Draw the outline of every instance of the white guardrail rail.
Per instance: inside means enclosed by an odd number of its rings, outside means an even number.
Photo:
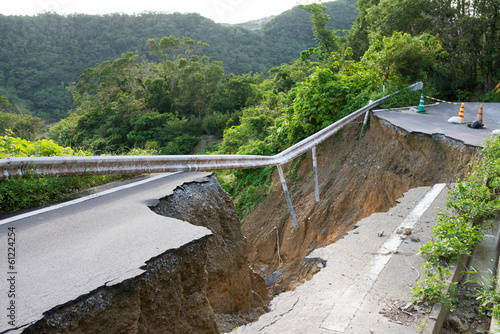
[[[318,145],[350,123],[364,113],[366,113],[364,122],[366,123],[369,111],[398,91],[370,103],[354,112],[276,155],[272,156],[244,155],[180,155],[158,156],[96,156],[74,157],[45,157],[11,158],[0,159],[0,181],[11,177],[16,178],[28,173],[32,174],[67,175],[93,174],[100,175],[120,175],[185,171],[207,171],[229,169],[244,169],[277,166],[282,185],[292,218],[294,226],[298,226],[281,165],[289,162],[307,151],[312,150],[312,155],[316,193],[316,201],[319,201],[319,191],[315,150]],[[422,82],[418,82],[404,89],[412,88],[420,91],[423,87]]]

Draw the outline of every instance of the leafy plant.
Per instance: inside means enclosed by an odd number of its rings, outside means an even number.
[[[59,201],[75,198],[80,191],[115,180],[125,178],[128,176],[96,176],[92,175],[68,176],[35,175],[28,170],[26,174],[17,179],[10,178],[0,182],[0,212],[10,212],[40,206]],[[36,154],[35,151],[35,143],[27,140],[11,137],[0,137],[0,158],[19,157],[32,157],[36,155],[45,157],[56,156],[91,155],[89,151],[74,151],[68,147],[63,147],[56,144],[50,140],[36,140]],[[135,150],[130,154],[144,154],[144,151]]]
[[[494,217],[500,210],[499,200],[500,178],[500,137],[486,141],[486,146],[481,152],[482,160],[474,168],[465,181],[459,181],[456,187],[448,193],[446,207],[455,211],[457,215],[451,216],[442,212],[438,217],[438,221],[432,232],[435,239],[419,249],[420,253],[430,261],[423,264],[427,277],[417,283],[411,294],[418,302],[427,301],[433,303],[441,303],[451,306],[455,299],[452,295],[455,283],[449,283],[445,281],[449,273],[448,268],[442,268],[440,261],[456,262],[462,254],[469,254],[475,245],[481,241],[483,235],[479,225],[484,219]],[[477,292],[477,298],[480,302],[482,312],[500,317],[500,294],[489,284],[480,281],[481,288]],[[430,270],[432,263],[436,265],[437,274]]]
[[[450,282],[448,279],[451,274],[449,267],[443,267],[439,265],[433,266],[427,262],[423,264],[422,268],[425,272],[425,279],[418,281],[410,294],[417,303],[426,303],[433,304],[440,303],[452,310],[457,301],[454,295],[457,282]]]
[[[470,226],[470,222],[462,216],[449,216],[442,212],[438,217],[438,220],[432,231],[434,238],[435,239],[419,248],[419,252],[428,260],[433,263],[439,263],[440,261],[455,262],[459,259],[461,255],[470,253],[475,245],[479,243],[482,239],[483,234],[481,230],[480,226]]]

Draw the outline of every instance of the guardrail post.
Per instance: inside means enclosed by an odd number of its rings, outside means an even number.
[[[361,130],[361,134],[363,134],[365,126],[366,126],[368,119],[368,115],[369,117],[370,110],[368,110],[365,114],[365,115],[362,128]],[[372,99],[371,101],[370,99],[369,104],[373,103]]]
[[[314,174],[315,188],[316,202],[319,202],[320,200],[319,186],[318,177],[317,166],[316,151],[316,147],[315,145],[312,149],[312,154],[313,168]]]
[[[289,192],[287,187],[286,182],[281,165],[277,165],[277,167],[281,181],[281,182],[285,196],[289,209],[292,218],[293,224],[295,228],[298,228],[298,224],[297,221],[293,207]]]

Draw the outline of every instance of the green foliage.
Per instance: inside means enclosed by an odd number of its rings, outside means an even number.
[[[419,249],[420,253],[437,266],[438,276],[428,270],[432,263],[426,262],[423,267],[426,271],[426,278],[418,282],[413,290],[412,295],[417,302],[428,301],[432,303],[442,303],[449,306],[453,300],[452,293],[453,289],[446,291],[446,287],[450,284],[452,289],[454,283],[447,283],[446,276],[450,274],[437,263],[444,261],[449,262],[457,262],[461,255],[470,253],[474,247],[481,241],[483,236],[479,225],[484,219],[494,217],[500,210],[498,198],[499,190],[498,178],[500,170],[500,138],[495,138],[486,141],[485,147],[481,153],[482,159],[474,168],[473,172],[468,175],[466,181],[458,182],[457,186],[447,194],[446,208],[456,210],[459,215],[453,216],[443,213],[439,215],[437,223],[432,232],[435,239]],[[477,297],[480,302],[482,311],[500,316],[499,296],[494,290],[483,287],[477,291]]]
[[[276,147],[282,148],[282,144],[291,145],[342,118],[366,104],[369,99],[369,93],[373,88],[376,81],[375,73],[359,62],[341,60],[336,56],[335,66],[338,72],[333,72],[330,68],[319,69],[296,87],[290,94],[296,94],[292,107],[286,109],[284,119],[276,121],[276,128],[272,130],[276,134],[274,138]],[[286,140],[280,137],[279,133],[286,133]]]
[[[80,191],[112,181],[123,178],[123,176],[70,176],[38,176],[29,174],[16,179],[9,179],[0,181],[0,212],[10,212],[30,208],[37,207],[56,202],[71,199],[76,197]]]
[[[77,106],[70,116],[59,123],[50,130],[50,137],[62,144],[67,144],[101,153],[127,151],[131,148],[144,148],[147,143],[153,144],[164,154],[190,154],[195,144],[196,138],[202,135],[221,135],[227,124],[234,124],[230,117],[235,115],[231,110],[227,110],[227,116],[212,112],[209,108],[209,100],[214,98],[216,89],[223,75],[223,70],[220,62],[211,62],[207,56],[200,57],[194,53],[209,46],[204,43],[196,42],[189,38],[180,39],[171,36],[162,38],[159,42],[151,38],[148,42],[151,54],[160,58],[161,64],[149,63],[137,53],[128,52],[111,62],[107,61],[85,70],[72,90],[74,100]],[[248,99],[256,96],[250,81],[256,80],[257,76],[233,76],[229,82],[245,82],[253,95],[246,94],[243,98]],[[229,95],[241,100],[239,93],[241,86],[229,85],[227,89]],[[236,102],[230,96],[229,101],[234,108]]]
[[[456,187],[451,191],[447,202],[447,206],[454,209],[462,215],[471,219],[479,219],[490,218],[497,214],[500,210],[500,202],[499,198],[500,192],[500,138],[496,137],[493,139],[487,139],[485,147],[481,151],[482,160],[475,168],[473,173],[469,174],[466,180],[462,182],[458,182]]]
[[[16,179],[12,178],[0,181],[0,212],[9,212],[46,205],[52,203],[71,199],[77,197],[81,191],[93,187],[119,179],[127,178],[129,176],[97,176],[93,175],[67,176],[35,175],[29,168],[22,177]],[[0,159],[15,157],[32,157],[37,156],[41,157],[62,156],[78,156],[91,155],[93,152],[85,151],[74,151],[70,148],[57,145],[52,140],[36,140],[36,154],[34,142],[12,137],[4,136],[0,138]],[[154,154],[152,150],[147,151],[135,149],[127,153],[133,155],[139,155]]]
[[[32,174],[27,170],[25,175],[17,179],[10,178],[0,182],[0,212],[14,211],[39,206],[58,201],[74,198],[79,191],[84,189],[124,177],[108,176],[92,176],[86,175],[74,177],[51,176],[45,175],[39,176]],[[70,147],[62,147],[49,140],[36,140],[36,154],[35,151],[35,143],[27,140],[11,137],[0,137],[0,158],[19,157],[34,157],[35,155],[44,157],[55,156],[64,156],[88,154],[88,152],[74,152]]]
[[[385,86],[385,92],[379,91],[371,95],[371,100],[375,100],[391,94],[395,94],[388,98],[383,101],[379,106],[381,108],[392,108],[413,106],[417,106],[419,103],[422,91],[416,91],[412,89],[405,89],[405,87],[408,87],[411,83],[407,81],[394,80]]]
[[[393,0],[360,0],[357,4],[359,11],[359,15],[355,21],[347,39],[347,45],[353,48],[356,59],[361,57],[370,47],[370,37],[379,35],[388,38],[395,32],[412,36],[426,36],[430,34],[436,37],[443,50],[433,62],[433,67],[427,69],[428,84],[434,87],[448,99],[455,99],[458,90],[474,93],[490,91],[496,83],[494,78],[498,78],[500,63],[500,37],[498,19],[500,4],[497,0],[471,1]],[[401,45],[402,52],[412,57],[411,49],[405,51],[406,45]],[[415,71],[422,66],[417,58]]]
[[[460,256],[470,253],[475,246],[481,241],[483,235],[480,226],[471,226],[470,221],[463,216],[449,216],[445,213],[441,213],[438,218],[437,223],[432,231],[433,236],[433,240],[419,248],[419,252],[429,261],[436,264],[442,261],[447,262],[455,262],[459,260]]]
[[[334,53],[327,61],[333,68],[318,66],[310,76],[304,75],[312,69],[311,62],[299,60],[291,66],[282,66],[273,70],[274,78],[260,85],[268,90],[260,104],[254,107],[243,109],[243,115],[240,119],[240,124],[224,130],[224,138],[216,153],[225,154],[271,155],[281,151],[349,114],[367,103],[370,95],[377,81],[376,74],[362,63],[346,59],[351,51],[347,50],[343,58]],[[255,198],[257,193],[263,194],[267,192],[266,172],[246,170],[232,172],[233,178],[230,184],[225,183],[225,189],[236,199],[241,214],[248,212],[248,202]]]
[[[448,280],[451,274],[449,268],[450,267],[442,267],[437,264],[434,268],[428,263],[424,263],[422,268],[425,272],[425,279],[418,281],[410,294],[417,303],[426,303],[433,304],[440,303],[452,311],[457,301],[456,297],[454,295],[457,282],[451,282]]]
[[[412,82],[424,79],[427,71],[431,68],[438,54],[441,50],[441,46],[437,40],[431,35],[424,34],[418,37],[413,37],[408,34],[404,34],[400,32],[395,32],[389,37],[383,37],[379,35],[372,37],[371,45],[364,55],[363,60],[371,68],[377,71],[381,80],[384,84],[393,79],[400,78]]]
[[[13,137],[2,136],[4,137],[0,137],[0,159],[12,157],[32,157],[36,155],[48,157],[51,156],[60,156],[73,155],[74,151],[68,147],[62,147],[49,140],[36,140],[36,154],[35,151],[35,142],[25,140]]]
[[[8,107],[12,106],[11,105],[7,98],[6,98],[2,96],[0,96],[0,109],[1,107],[0,111],[4,109],[2,108]]]
[[[338,29],[331,30],[327,28],[327,24],[330,19],[330,16],[323,12],[328,8],[324,5],[316,3],[305,5],[299,5],[299,8],[301,8],[312,14],[311,17],[311,21],[313,25],[313,33],[318,46],[316,50],[318,59],[323,60],[329,58],[332,52],[336,52],[340,51],[340,39],[337,35],[339,31]]]
[[[272,68],[269,72],[273,75],[272,84],[272,92],[275,94],[282,92],[286,93],[298,83],[302,82],[317,69],[312,62],[305,60],[298,59],[291,65],[286,64],[278,67]]]
[[[494,317],[498,319],[500,316],[500,291],[498,291],[497,285],[498,277],[493,275],[490,270],[488,278],[478,275],[478,272],[474,269],[467,273],[474,275],[471,277],[476,277],[476,279],[469,280],[465,282],[473,290],[473,294],[478,302],[478,309],[480,313],[486,315],[490,317]]]
[[[205,116],[203,120],[203,128],[205,133],[213,135],[217,137],[222,137],[224,130],[227,126],[227,125],[232,119],[230,114],[222,114],[218,112],[214,112],[213,114]]]
[[[163,147],[161,149],[161,154],[166,155],[180,155],[178,154],[184,155],[191,154],[197,142],[198,142],[198,138],[187,134],[184,134],[175,138],[173,141],[169,142]]]
[[[151,37],[160,43],[163,36],[180,36],[180,42],[184,42],[183,36],[190,36],[194,41],[202,40],[212,47],[203,49],[200,57],[204,55],[224,63],[225,72],[237,74],[265,72],[270,68],[286,63],[298,57],[299,52],[315,45],[309,21],[309,14],[297,7],[278,16],[259,30],[252,31],[236,26],[221,25],[197,14],[163,13],[143,13],[135,15],[113,14],[100,16],[79,14],[63,15],[45,13],[34,16],[0,16],[0,24],[2,35],[0,42],[0,95],[15,105],[21,106],[38,117],[53,121],[66,117],[68,110],[74,108],[70,95],[66,88],[86,69],[100,63],[118,58],[125,52],[137,50],[139,54],[147,54],[149,50],[147,42]],[[355,0],[340,0],[327,3],[327,13],[334,18],[329,28],[348,29],[356,16]],[[155,106],[167,106],[168,101],[150,101]],[[159,108],[159,112],[173,112]]]
[[[466,217],[476,218],[490,218],[498,212],[500,208],[500,203],[498,197],[492,189],[482,182],[478,182],[477,180],[470,180],[467,182],[458,182],[456,187],[450,192],[448,201],[447,202],[447,206],[456,210],[460,214]],[[495,184],[491,183],[492,186],[496,188]]]
[[[254,186],[250,185],[250,186],[245,187],[236,199],[235,204],[237,208],[237,215],[241,219],[252,212],[256,206],[262,202],[266,198],[266,194],[262,186]]]
[[[362,99],[362,92],[366,85],[355,81],[356,78],[352,76],[340,76],[327,69],[317,71],[312,75],[303,83],[298,86],[297,91],[297,97],[294,104],[292,120],[297,125],[294,130],[304,132],[298,135],[298,139],[308,136],[344,117],[352,111],[356,110],[366,99]],[[292,135],[297,137],[297,131]]]
[[[22,138],[32,140],[36,138],[38,134],[42,132],[45,125],[45,122],[38,117],[33,117],[29,115],[15,114],[16,113],[4,112],[0,111],[0,135],[12,134],[13,136]]]
[[[219,146],[219,152],[226,154],[244,154],[250,150],[247,149],[240,149],[252,141],[257,142],[262,142],[267,137],[269,126],[273,123],[270,117],[264,114],[255,114],[257,115],[245,116],[241,119],[241,124],[229,128],[224,131],[224,140]],[[265,152],[266,148],[261,151]]]
[[[219,82],[215,91],[209,102],[209,106],[212,110],[224,113],[229,113],[243,109],[245,107],[250,107],[254,104],[258,94],[256,87],[255,87],[259,80],[258,76],[243,75],[239,76],[232,74],[225,77]]]

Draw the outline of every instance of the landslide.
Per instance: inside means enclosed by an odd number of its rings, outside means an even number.
[[[249,258],[255,270],[263,276],[274,277],[280,275],[274,284],[269,287],[274,294],[293,289],[307,280],[322,266],[319,262],[304,263],[304,257],[314,249],[333,243],[354,227],[357,221],[376,212],[383,212],[394,206],[403,193],[412,188],[446,182],[456,182],[458,178],[464,178],[478,157],[476,148],[465,145],[461,142],[437,135],[432,136],[407,132],[372,116],[370,122],[370,128],[361,134],[362,118],[328,139],[317,150],[320,202],[316,203],[311,152],[284,166],[288,173],[286,177],[299,227],[294,229],[277,172],[273,173],[270,189],[265,200],[250,214],[243,219],[242,231],[249,244]]]

